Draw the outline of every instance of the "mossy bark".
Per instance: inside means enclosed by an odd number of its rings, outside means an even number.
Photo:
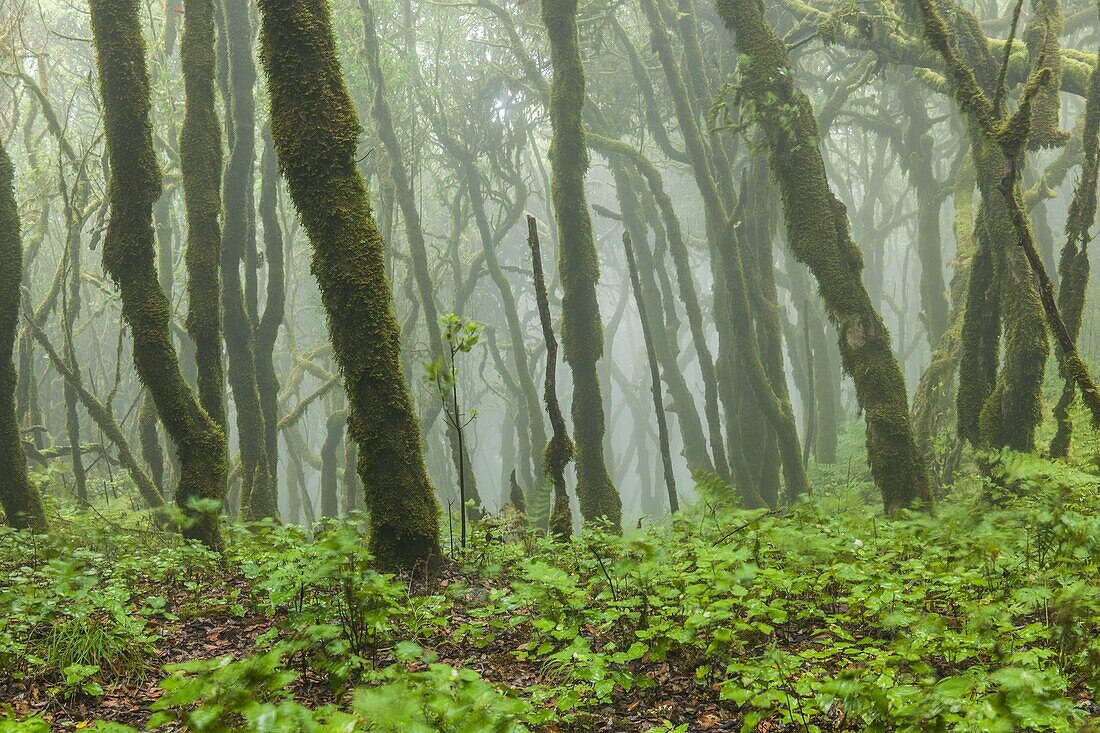
[[[930,496],[928,474],[909,423],[905,381],[891,349],[889,334],[861,282],[862,256],[851,236],[846,211],[830,190],[816,138],[816,124],[808,98],[795,85],[785,46],[770,27],[758,3],[733,0],[715,0],[718,14],[734,35],[744,62],[741,69],[742,96],[754,101],[765,117],[761,120],[772,169],[781,193],[789,245],[798,260],[810,266],[831,319],[836,324],[843,365],[855,383],[857,398],[866,415],[868,457],[874,479],[881,492],[887,512],[893,512]]]
[[[583,119],[585,96],[585,78],[580,56],[577,22],[578,0],[544,0],[540,11],[550,39],[553,76],[549,105],[553,133],[550,152],[554,211],[560,235],[558,264],[563,290],[561,334],[564,356],[572,371],[574,387],[572,410],[576,443],[577,493],[585,519],[605,518],[615,529],[621,528],[621,500],[605,466],[603,440],[605,429],[603,401],[596,365],[603,355],[603,336],[596,290],[600,270],[584,188],[589,162]]]
[[[371,115],[388,160],[388,171],[392,182],[397,203],[401,211],[412,265],[412,269],[428,335],[432,360],[443,360],[447,352],[444,347],[428,258],[427,249],[415,192],[406,172],[404,154],[397,136],[387,94],[386,83],[381,64],[379,40],[373,9],[369,0],[359,0],[364,32],[363,36],[366,61],[372,87]],[[457,432],[445,427],[455,470],[462,473],[468,499],[473,499],[479,507],[481,502],[468,450],[460,443]],[[442,408],[442,402],[435,401],[428,407],[425,428],[435,422]],[[457,409],[451,404],[452,413]]]
[[[1050,351],[1038,289],[1024,254],[1018,245],[1019,235],[1014,226],[1000,186],[1008,162],[997,143],[972,121],[971,133],[977,171],[977,180],[982,202],[982,223],[989,229],[984,235],[994,250],[991,254],[995,281],[994,290],[1003,324],[1003,360],[993,388],[981,409],[979,420],[979,444],[1031,452],[1035,446],[1035,432],[1042,419],[1042,381]],[[971,274],[971,290],[974,294],[975,273]]]
[[[187,238],[185,256],[188,298],[187,331],[195,344],[196,380],[199,402],[214,422],[224,428],[226,424],[222,359],[222,326],[220,280],[221,234],[221,194],[222,142],[220,125],[215,106],[215,55],[214,0],[185,0],[184,30],[180,50],[185,89],[185,112],[179,145],[181,169],[187,220]]]
[[[752,162],[742,184],[741,200],[747,212],[753,213],[744,217],[745,264],[751,293],[750,301],[753,305],[755,330],[761,360],[769,382],[781,404],[790,404],[782,344],[782,334],[774,262],[774,244],[778,222],[778,194],[770,177],[766,161],[761,158]],[[764,499],[774,505],[778,497],[779,482],[778,435],[769,425],[761,431],[765,439],[758,483],[758,489]],[[806,430],[804,453],[813,445],[814,436]],[[816,415],[816,397],[811,401]]]
[[[224,222],[220,263],[226,349],[228,356],[228,381],[232,390],[236,412],[237,434],[241,459],[240,515],[248,521],[277,516],[277,492],[266,452],[266,432],[260,399],[255,356],[255,264],[253,255],[256,245],[254,193],[255,163],[255,110],[254,91],[256,76],[251,47],[253,35],[246,0],[224,0],[223,10],[227,42],[229,73],[228,125],[229,155],[223,179]],[[241,278],[242,264],[247,272],[244,285]]]
[[[15,398],[17,376],[13,356],[20,311],[23,264],[20,226],[13,185],[13,164],[0,141],[0,477],[0,501],[8,524],[13,527],[43,533],[47,531],[47,521],[39,493],[29,480],[16,411]]]
[[[196,510],[190,505],[193,498],[221,502],[226,478],[225,436],[193,397],[181,373],[169,328],[170,306],[157,279],[151,209],[160,192],[160,173],[153,147],[149,114],[150,96],[138,2],[134,0],[90,0],[91,21],[104,113],[104,126],[111,173],[108,189],[112,212],[103,245],[104,268],[118,286],[122,301],[122,313],[132,333],[134,362],[140,380],[153,396],[163,425],[176,444],[180,455],[181,473],[176,498],[191,520],[184,533],[215,549],[222,545],[216,514],[206,509]]]
[[[400,334],[386,270],[383,244],[372,216],[366,189],[355,163],[360,126],[337,59],[330,10],[325,0],[261,0],[261,45],[270,94],[272,132],[280,166],[313,248],[312,268],[320,287],[334,352],[343,375],[349,406],[349,433],[359,446],[358,469],[363,481],[371,520],[371,546],[377,560],[388,568],[407,567],[439,559],[439,509],[425,469],[421,439],[409,389],[400,367]]]
[[[966,316],[959,394],[960,434],[980,446],[1007,447],[1022,451],[1033,450],[1036,429],[1041,419],[1041,388],[1046,362],[1050,354],[1039,290],[1023,243],[1032,239],[1030,223],[1022,212],[1019,172],[1023,164],[1023,147],[1028,137],[1031,100],[1025,97],[1011,122],[1004,112],[1004,89],[998,78],[998,65],[973,13],[952,7],[954,27],[951,31],[930,0],[918,0],[915,14],[921,22],[925,38],[944,61],[956,103],[968,119],[968,131],[981,201],[977,222],[978,251],[972,266]],[[997,365],[996,324],[998,314],[1003,323],[1004,341],[1003,363],[995,381],[991,381]],[[975,427],[972,415],[963,415],[963,408],[981,407]]]
[[[1100,64],[1092,71],[1086,101],[1082,139],[1084,158],[1081,176],[1075,189],[1066,224],[1066,242],[1061,251],[1059,262],[1061,284],[1058,294],[1058,305],[1065,321],[1065,325],[1073,340],[1077,341],[1081,329],[1090,273],[1088,245],[1097,207],[1097,183],[1100,172]],[[1064,457],[1069,454],[1072,435],[1072,422],[1068,411],[1076,395],[1076,385],[1065,365],[1060,369],[1064,382],[1063,390],[1054,409],[1056,433],[1050,444],[1050,454],[1055,457]]]
[[[1068,141],[1069,135],[1060,129],[1061,89],[1064,62],[1061,53],[1061,41],[1065,28],[1062,0],[1031,0],[1032,13],[1023,36],[1031,66],[1036,67],[1041,63],[1049,72],[1049,81],[1037,94],[1032,102],[1032,106],[1028,146],[1030,150],[1060,147]]]

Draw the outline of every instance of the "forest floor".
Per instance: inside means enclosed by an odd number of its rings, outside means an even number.
[[[150,617],[144,631],[155,639],[139,674],[106,672],[95,694],[63,694],[47,675],[31,674],[20,679],[0,674],[0,699],[18,719],[39,716],[55,731],[85,730],[93,721],[111,721],[144,730],[162,693],[158,671],[170,665],[227,657],[242,659],[256,653],[257,639],[285,624],[286,618],[251,608],[242,615],[232,612],[228,597],[245,598],[254,591],[248,578],[228,573],[217,579],[217,586],[231,591],[227,597],[213,602],[209,596],[196,597],[196,590],[178,589],[166,597],[165,616]],[[648,731],[671,719],[690,721],[688,730],[711,731],[740,730],[741,719],[721,703],[718,684],[706,685],[696,682],[694,668],[680,660],[637,665],[637,671],[653,681],[653,687],[636,695],[617,695],[610,703],[594,708],[578,724],[547,723],[544,731]],[[518,661],[513,653],[526,642],[521,631],[496,638],[487,646],[456,638],[457,629],[488,626],[489,622],[460,607],[452,607],[446,619],[422,645],[438,654],[441,663],[475,670],[485,679],[516,691],[553,683],[552,676],[535,660]],[[306,669],[293,684],[294,698],[307,706],[318,707],[338,701],[323,674]],[[467,583],[470,579],[453,565],[437,579],[441,589]],[[393,662],[392,655],[382,654],[379,663]],[[481,593],[492,592],[492,585],[481,585]],[[169,724],[164,730],[184,728]]]
[[[309,536],[299,530],[271,525],[232,528],[224,560],[155,531],[146,521],[64,514],[47,540],[0,530],[0,733],[125,728],[222,730],[533,731],[840,731],[845,730],[1100,731],[1100,483],[1090,472],[1028,456],[1001,456],[998,481],[967,480],[928,514],[887,521],[869,507],[870,487],[846,476],[843,489],[819,491],[814,500],[780,514],[716,509],[724,498],[704,489],[704,500],[673,522],[614,537],[595,530],[564,546],[536,537],[511,516],[481,523],[464,555],[433,578],[392,578],[371,571],[359,517]]]

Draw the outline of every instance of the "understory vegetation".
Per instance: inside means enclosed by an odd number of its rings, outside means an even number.
[[[441,575],[389,575],[376,572],[362,537],[368,526],[357,514],[318,526],[313,533],[268,522],[233,527],[223,557],[158,529],[148,515],[133,514],[128,491],[97,512],[79,514],[57,504],[50,537],[4,531],[0,539],[0,696],[6,699],[0,730],[6,733],[83,729],[115,732],[164,726],[201,731],[475,731],[705,730],[1095,731],[1100,663],[1100,496],[1095,453],[1073,466],[1006,451],[985,457],[998,481],[968,478],[947,490],[933,513],[886,519],[867,508],[874,488],[862,471],[817,475],[815,495],[785,510],[743,510],[719,481],[699,481],[699,501],[669,524],[647,522],[618,536],[594,529],[562,546],[529,529],[512,510],[476,524],[466,548]]]

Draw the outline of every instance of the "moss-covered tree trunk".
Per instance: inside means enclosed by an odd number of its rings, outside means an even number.
[[[744,260],[754,313],[754,323],[760,357],[769,381],[781,403],[790,404],[782,344],[782,332],[774,260],[774,244],[778,222],[778,195],[764,159],[760,159],[752,162],[742,184],[741,201],[746,211],[743,238],[746,245]],[[762,420],[760,431],[765,438],[758,489],[762,497],[774,505],[778,497],[779,482],[778,437],[777,432]],[[813,444],[813,436],[805,433],[807,448]],[[816,399],[814,409],[816,415]]]
[[[199,402],[213,421],[224,428],[226,424],[222,359],[222,328],[220,278],[221,239],[221,172],[223,156],[221,130],[215,106],[215,45],[214,0],[185,0],[184,30],[180,50],[185,89],[185,115],[181,129],[179,146],[187,224],[187,236],[185,256],[188,296],[187,331],[195,344],[196,380]]]
[[[41,533],[47,531],[47,521],[38,491],[29,481],[16,411],[15,396],[17,379],[13,356],[20,311],[23,264],[20,226],[13,186],[13,166],[5,148],[0,143],[0,477],[0,500],[8,525]]]
[[[602,442],[605,430],[603,401],[596,365],[603,355],[603,336],[596,290],[599,268],[584,186],[589,162],[583,119],[585,80],[580,56],[577,23],[577,0],[543,0],[541,14],[550,38],[553,79],[549,105],[553,134],[550,152],[552,172],[552,201],[560,235],[558,264],[563,288],[562,335],[564,358],[572,370],[574,387],[572,410],[576,445],[577,493],[585,519],[605,518],[617,529],[621,524],[621,499],[606,469]]]
[[[1058,305],[1065,321],[1065,325],[1075,342],[1079,339],[1090,275],[1090,265],[1088,245],[1097,207],[1097,182],[1100,175],[1100,64],[1091,73],[1086,103],[1083,136],[1084,163],[1070,208],[1066,228],[1067,240],[1061,251],[1059,262],[1061,285],[1058,294]],[[1063,390],[1054,409],[1054,417],[1058,428],[1050,446],[1050,454],[1055,457],[1065,457],[1069,452],[1072,434],[1072,425],[1069,410],[1077,392],[1075,383],[1066,366],[1062,364],[1061,371],[1064,382]]]
[[[365,186],[356,166],[359,124],[337,57],[329,7],[324,0],[261,0],[261,44],[270,95],[272,131],[279,162],[313,249],[312,268],[320,286],[334,353],[343,375],[349,406],[349,432],[359,447],[359,472],[364,484],[371,521],[371,545],[378,561],[387,567],[405,567],[439,558],[438,507],[425,467],[421,439],[409,389],[400,366],[400,334],[386,270],[383,244],[372,216]]]
[[[134,362],[140,380],[152,395],[163,425],[176,444],[180,455],[181,475],[176,497],[190,519],[184,533],[211,547],[221,547],[217,513],[208,506],[194,508],[191,503],[195,498],[221,502],[226,478],[225,436],[193,397],[180,372],[178,359],[169,329],[170,306],[157,279],[151,209],[160,192],[160,173],[153,147],[149,114],[150,96],[138,2],[134,0],[90,0],[91,21],[104,114],[106,143],[110,162],[109,198],[112,212],[103,245],[104,268],[118,286],[122,301],[122,313],[132,333]]]
[[[960,434],[978,446],[1007,447],[1023,451],[1032,451],[1041,417],[1041,387],[1049,351],[1040,292],[1021,242],[1033,237],[1026,216],[1017,222],[1013,217],[1020,195],[1019,175],[1025,160],[1008,155],[1005,134],[997,127],[1008,120],[1003,108],[1004,92],[999,83],[1000,64],[994,56],[977,18],[967,10],[950,6],[955,30],[950,30],[932,3],[920,0],[909,11],[921,22],[925,38],[945,60],[956,103],[968,119],[968,134],[981,204],[976,221],[977,250],[971,268],[963,334],[958,403]],[[1031,120],[1022,117],[1011,136],[1023,135],[1021,145],[1027,140]],[[1003,354],[998,372],[998,352],[1003,322]]]
[[[727,445],[731,451],[730,464],[746,500],[755,501],[759,495],[755,478],[747,480],[746,472],[751,475],[736,429],[740,426],[739,396],[733,385],[740,379],[751,389],[753,400],[776,432],[788,497],[796,497],[809,489],[793,412],[788,399],[784,399],[786,387],[771,383],[764,368],[753,328],[754,309],[751,302],[742,255],[743,240],[730,207],[736,198],[724,152],[711,136],[709,149],[699,124],[687,85],[677,63],[657,0],[643,0],[642,4],[652,33],[652,39],[671,91],[677,116],[691,163],[692,171],[702,199],[714,272],[714,306],[719,334],[719,354],[716,366],[721,397],[727,412]]]
[[[930,496],[927,470],[917,448],[909,422],[905,381],[891,349],[889,334],[861,282],[862,256],[851,237],[846,211],[830,190],[816,138],[816,124],[808,98],[795,86],[785,44],[777,37],[756,1],[716,0],[717,13],[735,36],[737,48],[742,57],[742,93],[764,116],[761,120],[773,173],[780,188],[789,244],[797,259],[808,265],[815,277],[832,321],[836,322],[843,365],[855,384],[858,400],[866,415],[868,456],[872,472],[889,513]]]

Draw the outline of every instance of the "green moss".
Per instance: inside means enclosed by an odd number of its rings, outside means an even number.
[[[4,147],[0,143],[0,475],[5,477],[0,483],[0,505],[10,526],[42,533],[47,530],[47,522],[39,494],[27,477],[27,469],[15,407],[16,373],[13,356],[21,300],[22,254],[20,227],[13,187],[13,166]]]
[[[312,269],[320,288],[335,357],[341,369],[349,405],[349,433],[359,446],[358,465],[370,514],[372,551],[382,565],[394,568],[439,560],[439,509],[425,469],[420,433],[409,390],[400,366],[400,335],[386,270],[383,244],[371,212],[366,189],[355,163],[360,126],[337,59],[329,5],[323,0],[261,0],[261,48],[270,96],[272,133],[281,168],[313,250]]]
[[[574,388],[572,406],[576,449],[577,493],[585,519],[605,518],[617,529],[621,523],[621,501],[605,467],[602,443],[605,430],[603,403],[596,366],[603,355],[603,334],[596,292],[599,268],[584,186],[589,160],[583,121],[585,82],[577,34],[577,0],[544,0],[540,11],[550,39],[553,76],[549,104],[553,133],[550,151],[554,213],[560,234],[558,266],[563,288],[561,336],[565,361],[572,368]]]
[[[1068,141],[1069,135],[1060,129],[1061,89],[1064,63],[1061,55],[1060,41],[1065,29],[1062,0],[1032,0],[1033,13],[1025,30],[1024,39],[1031,65],[1036,68],[1041,61],[1050,74],[1049,80],[1038,93],[1032,105],[1028,146],[1030,150],[1060,147]]]
[[[753,397],[778,437],[784,473],[789,495],[795,496],[809,490],[792,410],[770,382],[764,370],[752,324],[753,316],[742,259],[743,241],[732,223],[725,201],[735,198],[729,167],[720,144],[708,146],[699,125],[696,113],[665,26],[665,20],[656,0],[645,0],[642,4],[651,32],[651,37],[672,93],[675,108],[696,182],[702,196],[714,273],[713,294],[719,337],[719,353],[716,368],[719,396],[726,410],[727,428],[732,432],[727,437],[732,471],[746,500],[755,499],[758,494],[739,436],[733,434],[742,423],[737,397],[748,390],[737,390],[734,383],[741,378],[750,387]]]
[[[187,227],[185,258],[187,274],[188,307],[186,327],[196,347],[195,358],[199,402],[214,422],[224,428],[226,424],[222,359],[222,323],[220,286],[222,141],[221,127],[215,107],[215,37],[213,0],[185,0],[184,28],[180,51],[185,90],[185,112],[179,145]]]
[[[744,62],[741,68],[742,96],[755,102],[760,111],[793,110],[780,119],[766,118],[763,126],[773,174],[779,184],[790,247],[796,258],[811,268],[830,317],[837,329],[843,366],[855,383],[857,398],[866,415],[868,456],[875,482],[880,488],[887,511],[892,512],[929,496],[928,473],[915,443],[909,420],[904,378],[894,356],[886,326],[874,308],[861,281],[862,257],[850,234],[846,211],[830,190],[817,142],[816,122],[808,98],[795,87],[785,47],[768,24],[758,3],[716,0],[718,14],[733,33]]]
[[[149,112],[149,82],[137,0],[91,0],[90,9],[111,174],[107,190],[112,212],[103,244],[103,266],[120,290],[123,317],[130,327],[136,371],[155,402],[162,423],[178,447],[182,472],[176,498],[188,512],[191,498],[222,500],[226,474],[225,441],[223,433],[196,401],[182,376],[169,329],[170,305],[157,279],[151,209],[160,192],[160,174],[153,146]],[[192,513],[192,523],[185,532],[212,547],[221,546],[217,518],[207,513]]]
[[[960,433],[979,445],[1031,450],[1034,446],[1035,430],[1041,419],[1041,387],[1049,349],[1040,294],[1023,244],[1032,240],[1030,225],[1022,209],[1019,172],[1028,135],[1031,108],[1037,94],[1050,77],[1050,69],[1038,68],[1028,81],[1015,114],[1008,118],[1003,111],[1003,77],[999,78],[991,100],[989,78],[998,67],[991,59],[988,45],[972,13],[959,10],[957,39],[965,57],[955,51],[948,27],[931,0],[917,0],[925,37],[945,61],[955,102],[969,117],[968,131],[981,199],[978,223],[979,251],[972,270],[964,333],[963,371],[959,394]],[[996,336],[998,314],[1004,325],[1003,365],[993,382],[997,359]],[[976,428],[972,411],[980,405]]]
[[[1086,103],[1082,139],[1084,162],[1069,210],[1066,227],[1067,240],[1060,254],[1059,269],[1061,285],[1058,295],[1058,305],[1069,333],[1076,343],[1080,333],[1090,274],[1090,265],[1088,248],[1091,227],[1095,219],[1097,206],[1097,182],[1100,171],[1100,66],[1091,73]],[[1065,457],[1069,452],[1072,429],[1069,410],[1076,393],[1075,384],[1063,354],[1059,353],[1062,377],[1065,381],[1062,393],[1054,409],[1054,415],[1057,426],[1056,434],[1051,443],[1050,452],[1053,457]]]

